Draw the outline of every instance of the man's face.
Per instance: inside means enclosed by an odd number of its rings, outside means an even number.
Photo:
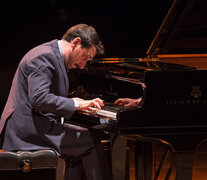
[[[81,48],[81,43],[75,43],[73,47],[71,52],[65,57],[65,65],[67,69],[72,69],[76,68],[83,69],[85,66],[87,62],[92,60],[96,54],[96,50],[95,46],[92,46],[92,47],[88,49],[89,48]]]

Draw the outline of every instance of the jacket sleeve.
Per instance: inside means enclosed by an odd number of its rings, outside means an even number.
[[[53,94],[55,92],[51,92],[51,88],[54,78],[56,72],[57,74],[56,68],[58,68],[59,67],[53,64],[51,60],[49,61],[46,57],[42,56],[44,57],[40,57],[34,61],[35,63],[29,65],[29,73],[27,81],[28,81],[28,94],[29,100],[33,108],[41,111],[54,114],[69,119],[72,115],[73,113],[76,109],[73,100],[69,98]],[[40,62],[42,63],[38,63],[38,61]]]

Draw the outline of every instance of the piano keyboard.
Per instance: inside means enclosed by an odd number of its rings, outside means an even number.
[[[92,107],[91,110],[79,110],[75,112],[71,118],[65,121],[65,123],[70,123],[86,127],[92,127],[96,129],[103,130],[103,129],[111,132],[115,132],[117,129],[117,116],[118,112],[130,109],[129,107],[119,106],[109,102],[104,102],[104,105],[101,110],[99,110],[96,108]]]
[[[94,107],[90,108],[93,110],[89,111],[91,110],[85,110],[81,112],[86,112],[86,113],[91,115],[94,116],[99,116],[107,118],[112,120],[116,120],[117,112],[121,110],[129,109],[129,107],[115,105],[112,103],[104,102],[105,105],[103,106],[101,110],[96,109],[98,108],[92,108]]]
[[[83,110],[81,111],[86,112],[92,115],[96,115],[105,117],[113,119],[117,119],[116,118],[117,113],[116,112],[112,112],[107,110],[103,110],[103,109],[100,110],[96,108],[90,108],[93,110],[89,111],[91,110]]]

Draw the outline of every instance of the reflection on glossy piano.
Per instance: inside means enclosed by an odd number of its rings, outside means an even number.
[[[103,111],[83,112],[75,112],[69,122],[89,127],[117,130],[121,134],[137,134],[145,137],[161,139],[169,143],[173,148],[176,155],[177,167],[177,180],[182,179],[191,179],[192,175],[193,153],[196,148],[203,140],[207,138],[207,52],[207,1],[203,0],[174,0],[171,7],[150,46],[147,52],[146,58],[111,58],[97,59],[90,63],[83,71],[75,72],[78,79],[70,80],[76,83],[77,89],[70,93],[86,99],[90,99],[95,97],[99,97],[104,100],[105,104]],[[132,109],[113,105],[113,102],[120,97],[137,98],[142,98],[140,105]],[[185,162],[180,163],[183,157],[189,159]]]

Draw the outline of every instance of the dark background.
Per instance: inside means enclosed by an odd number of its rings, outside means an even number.
[[[0,114],[2,111],[8,95],[14,73],[17,66],[23,55],[29,50],[35,46],[54,39],[60,39],[62,36],[70,26],[80,23],[86,23],[94,26],[99,34],[105,46],[106,51],[104,57],[145,57],[148,48],[160,25],[171,5],[174,0],[99,0],[95,1],[71,0],[32,0],[20,1],[8,1],[1,4],[0,16],[1,20],[1,39],[0,74]]]

